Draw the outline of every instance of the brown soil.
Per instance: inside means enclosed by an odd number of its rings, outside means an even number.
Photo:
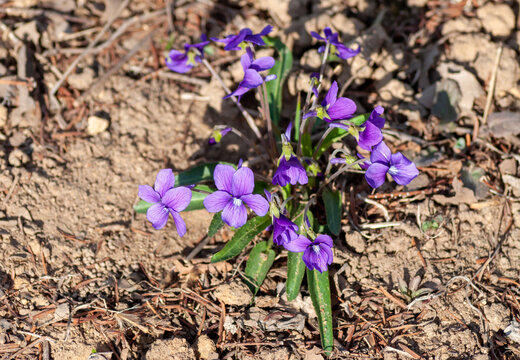
[[[250,305],[248,294],[237,296],[247,252],[227,263],[209,264],[209,258],[230,238],[231,230],[225,227],[189,262],[185,257],[203,240],[212,216],[203,210],[183,214],[189,232],[180,239],[171,221],[162,231],[155,231],[143,216],[133,213],[138,184],[151,184],[159,168],[172,167],[176,173],[209,160],[239,161],[256,155],[232,134],[211,149],[206,142],[214,125],[229,123],[251,136],[242,119],[202,67],[190,74],[200,82],[166,79],[161,63],[169,32],[165,13],[141,26],[134,25],[106,49],[84,59],[78,68],[96,70],[92,78],[70,80],[56,93],[62,109],[52,112],[48,93],[57,80],[51,68],[64,72],[75,58],[64,48],[85,48],[107,20],[101,3],[89,2],[65,11],[50,0],[41,8],[29,1],[13,1],[21,13],[8,13],[2,4],[5,26],[1,28],[6,49],[0,52],[0,90],[16,89],[3,106],[8,115],[0,123],[0,294],[0,358],[5,359],[91,359],[95,350],[98,359],[320,359],[319,333],[306,288],[302,297],[289,304],[283,294],[287,254],[281,252],[255,300]],[[366,108],[382,103],[386,109],[388,127],[400,131],[388,141],[421,163],[423,180],[405,189],[391,184],[378,193],[400,192],[402,197],[381,196],[364,201],[353,194],[366,186],[347,187],[342,235],[335,239],[335,259],[331,269],[337,348],[334,358],[520,359],[519,344],[504,331],[520,314],[520,212],[518,184],[504,174],[518,180],[518,159],[507,154],[518,154],[518,136],[498,136],[492,126],[484,127],[480,140],[472,142],[473,119],[482,120],[490,78],[479,63],[457,57],[454,39],[438,29],[452,21],[479,21],[475,28],[450,23],[456,34],[470,32],[492,48],[502,41],[510,54],[512,85],[495,95],[491,112],[519,112],[518,32],[506,26],[507,35],[496,36],[480,25],[485,15],[468,4],[465,9],[431,5],[419,0],[388,7],[380,25],[373,22],[383,3],[363,1],[296,1],[234,1],[224,4],[179,2],[174,12],[173,48],[181,48],[185,41],[197,40],[202,29],[217,37],[231,33],[246,25],[258,31],[266,21],[275,25],[277,35],[286,36],[297,58],[313,47],[304,30],[319,30],[332,22],[345,40],[357,40],[368,53],[333,73],[343,83],[350,78],[352,85],[345,94]],[[442,62],[458,63],[475,76],[485,91],[471,100],[470,109],[460,109],[453,132],[443,125],[440,113],[417,100],[434,80],[435,68]],[[36,80],[36,88],[23,97],[25,85],[4,85],[10,75],[20,75],[20,46],[7,38],[22,25],[42,21],[38,16],[53,19],[49,28],[32,32],[25,42],[33,67],[27,76]],[[101,85],[79,97],[157,25],[161,25],[148,43]],[[67,21],[72,33],[96,26],[97,30],[75,40],[53,42],[58,55],[48,55],[51,32],[61,21]],[[146,12],[164,9],[164,2],[132,1],[110,33],[125,21]],[[430,289],[420,302],[407,299],[398,292],[399,277],[408,283],[420,274],[420,287]],[[470,162],[484,172],[475,191],[455,186]],[[218,62],[229,85],[234,87],[233,59],[218,50],[209,60]],[[94,114],[109,121],[108,129],[88,133],[88,118]],[[296,64],[295,74],[308,74],[308,63]],[[399,226],[366,227],[387,221],[398,222]],[[454,146],[459,137],[469,145],[461,151]],[[425,229],[424,222],[436,220],[439,228]],[[294,106],[289,82],[286,107]],[[518,20],[518,5],[505,3]],[[255,108],[254,96],[244,98],[247,107]],[[37,15],[34,11],[45,8],[48,13]],[[409,135],[429,141],[418,143]],[[118,6],[107,0],[104,6]],[[291,29],[284,34],[280,25]]]

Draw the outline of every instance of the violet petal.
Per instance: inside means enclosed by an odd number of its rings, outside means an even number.
[[[285,249],[286,249],[291,252],[297,252],[295,253],[301,252],[307,249],[310,244],[311,246],[311,241],[302,235],[299,235],[296,239],[288,243],[284,244]]]
[[[246,167],[242,167],[235,172],[232,179],[231,194],[236,197],[244,195],[251,194],[253,190],[254,186],[254,175],[251,169]]]
[[[143,200],[149,203],[155,203],[160,201],[161,199],[160,195],[150,186],[148,185],[139,185],[138,196]]]
[[[370,165],[366,171],[365,176],[367,183],[373,188],[377,188],[385,182],[386,174],[389,170],[389,166],[376,162],[375,162]]]
[[[174,220],[177,231],[180,237],[182,237],[185,235],[186,231],[186,225],[180,214],[178,212],[170,210],[170,212]]]
[[[269,204],[265,198],[258,194],[250,194],[248,195],[244,195],[240,197],[240,200],[244,201],[249,208],[253,211],[259,216],[263,216],[266,215],[266,214],[269,209]]]
[[[224,208],[222,212],[222,220],[227,224],[232,227],[237,228],[243,226],[247,221],[247,211],[246,207],[242,204],[238,205],[234,203],[236,199],[232,199],[234,200],[228,202]]]
[[[155,182],[154,187],[154,188],[161,197],[163,197],[166,192],[170,189],[174,187],[175,183],[175,177],[173,173],[172,169],[163,169],[158,172]]]
[[[162,228],[166,225],[168,219],[169,211],[162,203],[158,203],[151,206],[147,211],[147,218],[152,224],[154,228],[158,230]]]
[[[162,203],[169,208],[174,210],[174,211],[178,212],[182,211],[187,208],[190,202],[192,197],[192,193],[190,189],[186,187],[177,187],[171,189],[166,192],[162,199]]]
[[[231,194],[232,188],[232,181],[235,170],[232,166],[223,164],[219,164],[215,167],[213,175],[216,186],[218,190],[224,190]]]
[[[225,191],[220,191],[220,190],[208,195],[204,200],[203,204],[208,212],[215,213],[223,210],[226,205],[230,202],[232,202],[232,198],[230,194]]]

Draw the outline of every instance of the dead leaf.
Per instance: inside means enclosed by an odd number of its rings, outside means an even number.
[[[487,126],[482,128],[481,134],[485,135],[489,134],[497,138],[505,138],[513,136],[520,134],[520,112],[515,112],[505,111],[503,112],[493,113],[488,116]]]
[[[322,350],[315,346],[313,348],[305,353],[304,360],[324,360],[324,358],[321,354]]]

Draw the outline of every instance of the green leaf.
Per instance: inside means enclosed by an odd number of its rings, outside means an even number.
[[[279,38],[263,37],[264,40],[267,46],[273,46],[277,51],[279,56],[274,66],[270,70],[269,74],[275,74],[277,78],[266,83],[270,112],[273,123],[277,126],[281,117],[282,103],[282,95],[283,85],[292,68],[293,60],[293,55],[287,46]]]
[[[298,253],[290,252],[288,254],[287,270],[286,291],[288,301],[292,301],[298,296],[305,272],[305,265],[302,258],[303,256],[303,252]]]
[[[211,257],[211,262],[213,263],[230,259],[239,254],[253,239],[257,235],[261,232],[268,226],[271,224],[271,215],[269,214],[262,217],[257,216],[248,221],[246,224],[238,229],[230,241],[218,252]]]
[[[134,211],[137,213],[146,213],[149,207],[150,207],[154,204],[150,203],[149,203],[143,200],[139,200],[139,202],[133,206]]]
[[[210,238],[214,237],[218,231],[224,224],[224,223],[221,216],[221,212],[219,212],[214,214],[213,218],[209,226],[207,235],[209,239]]]
[[[322,347],[325,352],[326,356],[330,356],[334,344],[332,315],[329,276],[328,271],[321,273],[316,270],[312,270],[306,269],[307,279],[310,294],[316,314],[317,314]]]
[[[299,140],[301,121],[301,94],[299,91],[297,102],[295,115],[294,122],[294,141],[298,141]]]
[[[235,168],[237,167],[233,164],[225,162],[213,162],[196,166],[187,170],[183,172],[177,173],[175,181],[175,186],[184,186],[198,183],[204,181],[213,180],[213,172],[217,164],[221,164],[230,165]]]
[[[308,157],[312,157],[312,152],[313,154],[312,147],[312,143],[311,136],[308,132],[304,132],[302,135],[302,139],[301,143],[302,149],[302,153],[303,155]]]
[[[192,211],[197,210],[204,209],[203,201],[210,192],[211,194],[214,190],[209,187],[205,185],[198,185],[193,188],[193,190],[200,190],[205,192],[202,192],[192,191],[192,198],[189,205],[188,206],[184,211]]]
[[[326,137],[320,146],[320,147],[316,153],[316,157],[317,159],[334,143],[340,140],[349,134],[349,131],[339,128],[334,128]],[[348,120],[352,123],[358,126],[363,125],[367,120],[370,114],[362,114]]]
[[[302,258],[304,252],[298,253],[289,252],[288,255],[286,289],[287,299],[290,301],[294,300],[298,295],[300,291],[301,284],[305,273],[305,265]],[[303,211],[305,206],[301,204],[296,211],[296,215],[300,214],[297,218],[293,220],[296,225],[301,229],[304,220]],[[312,225],[312,214],[308,211],[309,220]]]
[[[256,296],[256,294],[264,280],[275,259],[275,252],[272,248],[268,247],[268,242],[262,241],[255,245],[250,254],[246,264],[245,272],[247,285]]]
[[[327,188],[323,191],[323,199],[325,207],[325,211],[327,222],[328,227],[332,234],[339,235],[341,228],[341,218],[342,212],[341,195],[340,191],[333,191]]]

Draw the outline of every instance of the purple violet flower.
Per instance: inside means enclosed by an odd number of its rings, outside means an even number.
[[[385,119],[381,116],[384,112],[384,108],[378,105],[371,113],[368,119],[363,126],[365,126],[364,130],[359,133],[358,145],[362,148],[366,150],[371,150],[372,146],[379,144],[383,139],[381,130],[385,123]]]
[[[273,241],[276,245],[283,246],[289,242],[295,240],[298,236],[297,232],[299,227],[283,214],[280,214],[278,217],[273,216]]]
[[[294,154],[292,147],[290,144],[291,139],[292,123],[291,121],[282,137],[282,154],[278,162],[278,167],[273,177],[272,183],[276,185],[284,186],[288,183],[295,186],[297,182],[303,185],[308,183],[308,177],[305,169],[302,165],[299,160]]]
[[[248,28],[243,29],[236,35],[230,35],[223,39],[211,38],[211,40],[224,43],[225,45],[224,50],[228,51],[233,50],[241,50],[240,44],[245,41],[261,46],[266,45],[262,37],[268,35],[271,31],[273,27],[268,24],[261,32],[257,34],[253,34],[252,30]]]
[[[244,78],[240,83],[236,90],[224,97],[224,99],[228,98],[232,96],[237,96],[239,102],[242,95],[246,93],[246,92],[259,86],[263,83],[276,79],[276,74],[267,75],[264,79],[258,72],[272,68],[275,64],[275,59],[269,56],[259,58],[255,60],[251,49],[247,48],[246,53],[242,55],[241,62],[244,72]]]
[[[314,242],[303,236],[299,235],[296,239],[289,242],[283,246],[290,252],[304,252],[303,256],[303,260],[309,270],[317,269],[321,273],[328,270],[328,265],[331,265],[333,260],[333,255],[332,251],[333,243],[332,239],[329,235],[319,234]]]
[[[290,156],[288,161],[284,155],[282,155],[279,161],[278,167],[273,177],[272,182],[275,185],[286,186],[289,182],[291,185],[295,185],[298,183],[303,185],[308,183],[308,177],[304,168],[298,159],[294,154]]]
[[[359,45],[357,50],[351,49],[339,42],[338,37],[338,33],[333,33],[330,27],[326,27],[324,30],[325,37],[320,36],[317,32],[311,32],[312,37],[316,38],[318,40],[324,41],[330,44],[330,53],[335,55],[342,59],[347,59],[351,57],[355,56],[360,53],[361,48]],[[325,45],[319,46],[318,52],[321,53],[325,51]]]
[[[231,127],[227,127],[220,130],[214,130],[211,136],[208,140],[208,144],[210,145],[214,145],[220,142],[223,137],[233,129]]]
[[[148,185],[139,185],[139,189],[138,194],[141,199],[149,203],[153,204],[147,211],[147,218],[152,224],[155,229],[160,229],[164,227],[168,220],[169,214],[171,214],[174,220],[178,234],[182,237],[186,232],[186,225],[179,213],[188,207],[192,196],[191,190],[187,187],[174,187],[175,183],[175,177],[171,169],[161,169],[158,174],[153,188]]]
[[[325,98],[317,109],[304,115],[304,119],[312,116],[316,116],[330,123],[337,120],[350,119],[355,112],[357,107],[354,101],[348,98],[344,97],[337,98],[338,89],[338,85],[336,81],[334,81]]]
[[[371,187],[376,188],[380,186],[384,183],[387,173],[389,173],[397,184],[402,185],[408,185],[414,178],[418,176],[419,172],[414,163],[399,152],[395,154],[391,154],[391,152],[387,145],[382,141],[373,148],[370,158],[370,164],[364,176]]]
[[[171,50],[165,60],[166,66],[171,70],[175,72],[181,73],[185,73],[195,66],[196,63],[201,63],[204,56],[204,47],[210,43],[207,39],[206,35],[202,33],[201,38],[201,42],[194,44],[185,44],[184,48],[185,52],[184,53],[178,50]]]
[[[203,203],[207,211],[213,213],[222,211],[222,220],[231,227],[237,228],[243,226],[247,220],[247,211],[246,204],[259,216],[264,216],[269,209],[269,204],[265,198],[257,194],[252,194],[254,186],[254,175],[252,170],[246,167],[240,167],[236,171],[232,166],[219,164],[215,167],[214,174],[214,180],[218,191],[208,195],[204,200]]]

